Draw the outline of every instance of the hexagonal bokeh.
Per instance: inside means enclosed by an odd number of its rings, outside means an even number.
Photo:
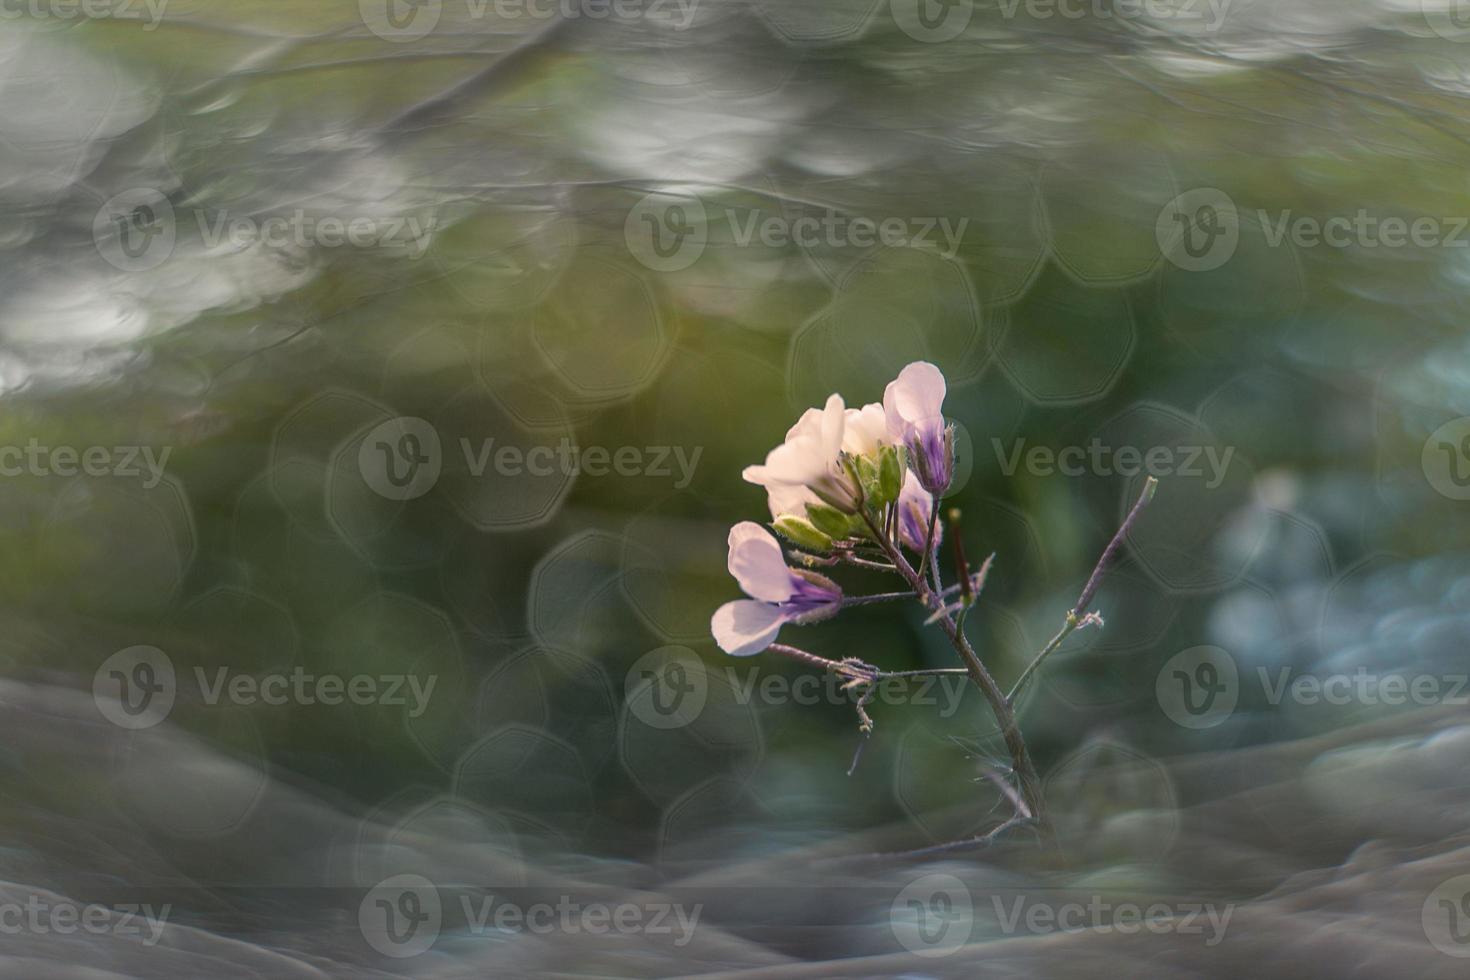
[[[682,98],[717,104],[769,97],[785,88],[808,58],[808,49],[797,45],[773,43],[771,29],[760,15],[745,4],[697,4],[681,10],[671,22],[654,24],[651,33],[656,46],[656,71],[649,67],[638,78],[660,86],[660,98]]]
[[[246,710],[223,704],[214,706],[200,705],[186,712],[176,709],[175,717],[187,717],[189,728],[203,735],[199,739],[171,724],[127,733],[114,754],[112,788],[119,810],[161,833],[185,838],[214,839],[236,833],[245,825],[270,783],[260,733]],[[212,747],[218,745],[228,746],[228,753]]]
[[[1136,344],[1137,327],[1134,310],[1124,289],[1083,285],[1054,265],[1047,267],[1022,297],[1008,307],[1003,330],[998,330],[989,337],[999,366],[1019,389],[1035,403],[1050,405],[1074,405],[1099,399],[1108,393],[1130,360]]]
[[[982,761],[971,758],[949,738],[938,735],[927,726],[915,723],[899,737],[894,759],[892,782],[893,796],[908,817],[932,843],[941,843],[979,834],[1011,816],[1010,804],[990,780],[981,776]],[[1002,748],[1000,759],[1006,759]]]
[[[693,495],[675,494],[636,516],[625,525],[621,583],[628,600],[647,625],[668,640],[695,643],[706,642],[710,636],[710,616],[722,601],[735,596],[725,565],[728,529],[717,522],[663,515],[689,512],[690,508],[676,505],[679,498]]]
[[[840,283],[830,305],[802,325],[792,338],[788,366],[788,384],[792,408],[821,405],[832,391],[842,392],[851,405],[881,400],[883,389],[896,376],[896,367],[917,360],[929,360],[943,369],[951,386],[958,387],[977,377],[990,356],[984,340],[983,313],[963,265],[932,252],[915,248],[876,248],[853,267]]]
[[[1226,363],[1239,362],[1244,351],[1274,349],[1280,338],[1290,332],[1306,299],[1306,284],[1299,253],[1289,239],[1272,245],[1265,228],[1254,214],[1239,210],[1239,241],[1227,260],[1215,268],[1202,271],[1188,271],[1168,262],[1163,263],[1158,280],[1159,312],[1171,341],[1208,359]]]
[[[1113,524],[1118,527],[1141,493],[1146,476],[1153,472],[1161,480],[1158,491],[1129,533],[1126,541],[1141,567],[1164,588],[1180,592],[1206,592],[1225,587],[1240,577],[1262,547],[1271,523],[1269,513],[1254,494],[1254,468],[1240,446],[1225,446],[1194,417],[1168,406],[1141,401],[1099,427],[1087,447],[1100,462],[1095,477],[1122,487]]]
[[[486,734],[513,725],[545,730],[573,746],[590,771],[607,762],[615,751],[617,719],[620,703],[606,671],[599,662],[566,652],[551,653],[537,646],[522,648],[495,663],[481,681],[474,707],[473,730]]]
[[[437,282],[452,291],[468,308],[482,313],[523,310],[543,301],[570,266],[577,252],[578,236],[576,217],[560,207],[550,205],[540,208],[508,208],[485,206],[438,230],[425,257],[441,273]]]
[[[1086,283],[1120,283],[1151,275],[1162,259],[1154,230],[1159,212],[1178,192],[1169,160],[1138,141],[1102,145],[1089,145],[1083,153],[1050,160],[1041,172],[1041,188],[1051,254],[1073,276]],[[1108,173],[1111,179],[1100,185],[1096,174]]]
[[[467,388],[434,411],[434,424],[443,445],[444,465],[437,489],[466,521],[482,531],[521,531],[540,526],[556,515],[578,478],[579,462],[575,433],[564,415],[555,423],[528,427],[506,410],[490,393],[478,386]]]
[[[712,860],[725,864],[747,852],[759,860],[768,831],[759,822],[766,815],[752,794],[747,780],[738,776],[718,774],[691,788],[664,807],[658,831],[659,857],[665,863],[683,860]]]
[[[340,390],[328,390],[315,395],[288,412],[277,425],[272,437],[267,473],[270,489],[292,520],[303,528],[322,535],[333,534],[323,502],[333,461],[343,442],[356,433],[365,433],[398,414],[389,407],[355,392]]]
[[[439,885],[458,884],[476,887],[520,887],[525,885],[525,865],[520,841],[510,820],[484,807],[446,795],[436,795],[424,800],[409,792],[383,802],[361,820],[350,856],[352,881],[369,887],[388,877],[401,874],[422,875]]]
[[[244,486],[237,497],[230,538],[231,558],[246,570],[253,590],[292,610],[300,622],[308,622],[366,598],[381,587],[376,573],[342,540],[311,533],[292,520],[271,489],[269,473],[261,473]]]
[[[651,725],[644,719],[664,717],[657,704],[627,703],[621,713],[618,737],[619,753],[623,768],[649,799],[664,807],[706,780],[721,775],[743,783],[757,767],[765,751],[758,717],[748,700],[743,700],[729,676],[697,660],[687,666],[698,672],[698,677],[680,677],[680,684],[695,684],[704,697],[697,711],[680,712],[673,727],[663,723]],[[656,682],[632,684],[630,697],[650,701],[679,695],[662,677]]]
[[[1161,763],[1133,747],[1109,738],[1093,738],[1057,764],[1043,776],[1043,788],[1059,840],[1089,861],[1133,861],[1145,864],[1161,860],[1168,854],[1179,828],[1178,802],[1172,777]]]
[[[752,6],[766,22],[776,36],[789,43],[800,45],[853,41],[865,31],[882,0],[775,0],[754,0]]]
[[[390,743],[403,731],[432,759],[446,766],[461,751],[464,739],[470,735],[468,705],[472,693],[456,626],[446,613],[414,597],[384,590],[339,613],[314,651],[313,669],[350,678],[384,678],[377,687],[385,696],[368,704],[342,704],[343,722],[357,725],[368,742]]]
[[[601,403],[629,398],[651,383],[672,348],[674,334],[646,272],[615,250],[579,249],[567,274],[579,284],[575,290],[557,290],[529,311],[531,344],[569,396],[584,402]]]
[[[1137,569],[1113,564],[1105,573],[1090,609],[1103,616],[1105,625],[1077,630],[1048,658],[1037,679],[1058,697],[1077,708],[1093,708],[1134,702],[1152,696],[1137,680],[1143,673],[1138,667],[1140,659],[1164,639],[1179,610],[1180,600]],[[1059,630],[1067,611],[1073,607],[1086,581],[1086,576],[1050,596],[1043,619]]]
[[[51,496],[51,507],[37,531],[38,575],[67,583],[63,593],[77,606],[115,612],[161,611],[175,598],[197,553],[196,525],[183,485],[172,477],[160,475],[156,484],[147,486],[151,479],[69,477]]]
[[[262,667],[277,668],[296,664],[300,645],[299,630],[289,609],[273,600],[249,590],[225,586],[217,586],[187,602],[172,613],[170,621],[192,644],[186,655],[192,663],[216,663],[246,670]]]
[[[553,838],[561,849],[570,849],[580,838],[593,814],[594,802],[590,776],[576,748],[543,729],[521,724],[509,724],[489,733],[465,749],[454,764],[452,785],[455,798],[468,800],[493,811],[512,825],[520,837],[543,836]]]
[[[601,531],[590,530],[576,533],[552,549],[538,561],[530,576],[527,604],[529,627],[537,642],[554,654],[563,651],[575,653],[599,649],[615,633],[619,618],[631,615],[621,584],[624,543],[621,537]]]

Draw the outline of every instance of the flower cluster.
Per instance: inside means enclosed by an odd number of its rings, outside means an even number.
[[[745,468],[743,478],[766,489],[773,528],[806,555],[828,555],[828,565],[842,559],[860,565],[864,549],[895,543],[927,559],[939,541],[935,504],[948,490],[954,474],[954,431],[942,415],[947,383],[938,368],[924,361],[907,365],[885,391],[883,401],[848,409],[840,395],[834,393],[822,408],[808,409],[761,464]],[[789,567],[778,540],[758,524],[743,521],[729,533],[729,570],[749,598],[727,603],[714,614],[711,626],[716,641],[729,655],[748,656],[768,648],[784,623],[806,624],[832,617],[844,606],[842,590],[831,580],[808,569]]]

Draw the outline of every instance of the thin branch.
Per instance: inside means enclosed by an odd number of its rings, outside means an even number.
[[[1102,617],[1087,612],[1100,584],[1104,572],[1146,505],[1153,499],[1159,482],[1153,477],[1148,477],[1141,494],[1099,559],[1073,608],[1068,612],[1062,628],[1024,670],[1006,698],[1008,704],[1014,704],[1016,698],[1044,660],[1059,647],[1076,630],[1091,625],[1102,625]]]

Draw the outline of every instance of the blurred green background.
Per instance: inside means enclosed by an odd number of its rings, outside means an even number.
[[[374,35],[367,3],[172,0],[161,25],[33,19],[6,26],[1,201],[7,215],[1,444],[169,448],[165,480],[24,475],[0,481],[5,673],[87,687],[100,664],[124,646],[157,645],[186,679],[194,669],[436,676],[430,707],[208,704],[185,682],[169,721],[280,778],[305,780],[361,808],[403,812],[444,799],[507,826],[524,852],[550,857],[722,860],[879,827],[893,846],[917,846],[985,828],[991,819],[961,742],[990,749],[981,701],[875,704],[876,730],[854,774],[846,773],[859,739],[850,705],[741,696],[743,684],[803,668],[723,656],[708,637],[708,615],[739,591],[724,569],[727,527],[766,516],[763,492],[741,481],[802,411],[837,390],[853,405],[875,400],[904,363],[927,358],[945,370],[965,458],[954,497],[968,554],[997,556],[971,635],[1004,684],[1052,634],[1140,486],[1142,477],[1005,470],[1015,446],[1209,447],[1232,456],[1222,480],[1170,473],[1095,603],[1108,626],[1076,635],[1049,664],[1024,702],[1023,723],[1064,810],[1083,807],[1068,776],[1102,743],[1158,758],[1313,734],[1396,709],[1273,704],[1248,682],[1230,719],[1205,731],[1180,727],[1161,710],[1155,683],[1171,656],[1202,644],[1226,649],[1248,677],[1256,668],[1437,670],[1462,658],[1464,502],[1447,496],[1432,433],[1470,411],[1462,299],[1470,276],[1464,108],[1470,47],[1418,11],[1363,3],[1236,4],[1218,31],[1171,19],[1039,18],[976,2],[956,38],[919,40],[894,4],[698,4],[684,28],[667,13],[562,23],[444,3],[434,32],[412,39]],[[900,669],[956,665],[918,610],[881,607],[784,634],[805,649]],[[697,463],[686,486],[673,474],[475,475],[459,447],[501,445],[681,451]],[[209,241],[214,222],[296,216],[431,226],[421,255],[396,247]],[[402,502],[374,492],[361,447],[381,424],[423,418],[440,437],[442,472],[424,495]],[[742,242],[746,222],[831,215],[964,227],[958,245]],[[169,202],[176,244],[154,268],[117,269],[93,216],[140,187]],[[1430,246],[1278,241],[1282,220],[1431,218],[1448,239]],[[1194,206],[1206,187],[1231,204],[1229,256],[1196,270],[1160,230],[1211,220]],[[693,667],[704,705],[662,728],[633,706],[670,661]],[[649,249],[682,227],[698,243],[661,269]],[[182,779],[175,804],[187,815],[210,786]],[[1142,791],[1170,807],[1168,780]],[[854,591],[887,584],[845,575]]]

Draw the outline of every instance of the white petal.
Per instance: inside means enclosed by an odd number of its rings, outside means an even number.
[[[842,447],[845,424],[845,406],[841,395],[833,393],[829,398],[824,408],[822,422],[820,452],[824,469],[830,464],[835,463]]]
[[[808,504],[820,503],[820,499],[805,486],[775,484],[768,487],[768,503],[772,517],[777,518],[785,515],[806,516]]]
[[[786,563],[780,545],[772,534],[759,524],[747,521],[735,525],[729,533],[728,569],[748,596],[768,602],[783,602],[793,594],[792,574]]]
[[[721,606],[711,618],[711,631],[718,645],[728,654],[736,656],[749,656],[763,651],[775,640],[785,620],[781,610],[776,606],[748,599],[732,601]]]
[[[859,455],[866,455],[876,452],[880,445],[887,440],[887,426],[884,407],[879,403],[870,403],[859,409],[847,409],[842,449],[847,452]]]
[[[932,364],[920,361],[908,365],[900,373],[897,379],[885,389],[884,406],[890,438],[902,439],[908,427],[922,421],[941,417],[947,386],[942,372]]]

